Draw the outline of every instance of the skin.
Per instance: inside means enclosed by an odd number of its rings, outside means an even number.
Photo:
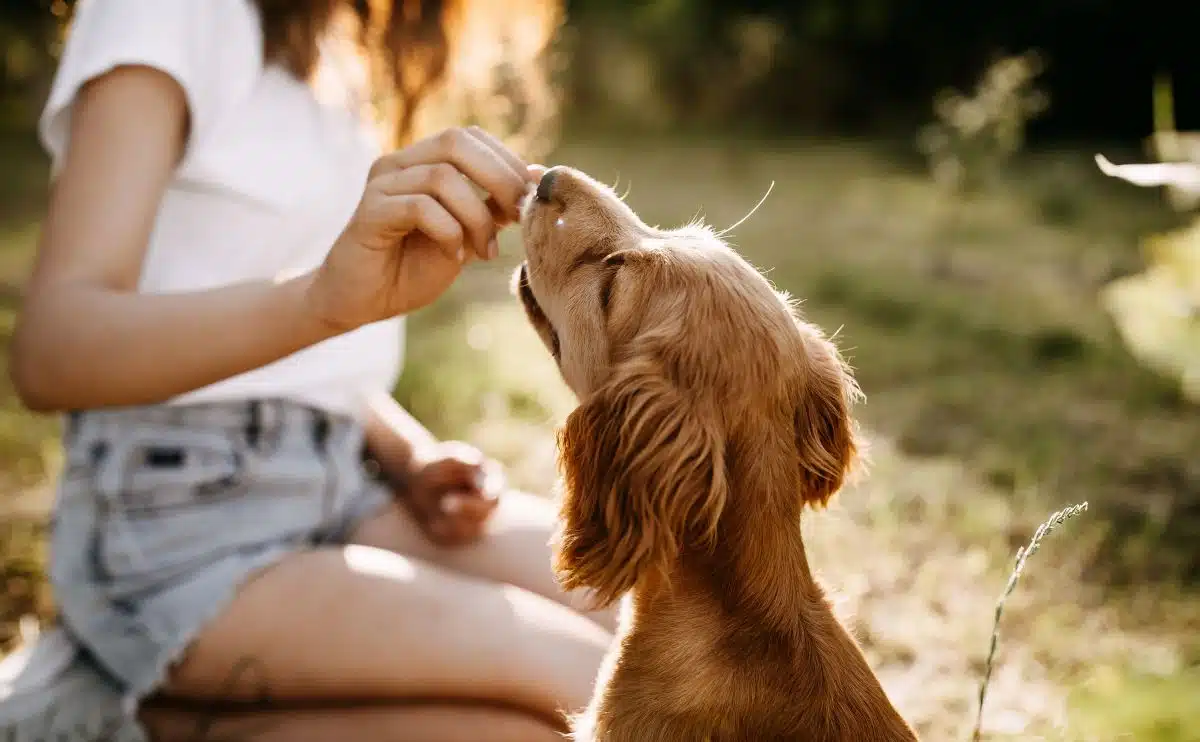
[[[564,594],[551,574],[548,541],[555,516],[544,499],[476,484],[477,474],[495,469],[477,452],[437,441],[387,395],[378,396],[365,423],[368,447],[398,491],[397,502],[362,525],[350,546],[299,553],[253,577],[189,648],[144,716],[160,740],[194,734],[195,714],[176,704],[269,693],[272,711],[208,714],[219,725],[265,724],[236,738],[259,740],[325,738],[318,730],[364,733],[363,738],[398,740],[551,739],[563,713],[585,705],[615,620],[609,612],[583,615],[579,598]],[[45,227],[12,350],[11,375],[26,405],[45,412],[152,403],[255,368],[349,329],[425,306],[449,286],[469,259],[495,257],[495,232],[511,221],[536,172],[482,131],[451,130],[380,158],[373,169],[358,208],[322,267],[283,284],[257,283],[177,295],[147,296],[135,292],[156,210],[188,140],[188,110],[183,92],[170,76],[149,68],[124,65],[86,84],[75,104],[67,159],[53,186]],[[252,661],[263,688],[253,691],[229,686],[232,670]],[[490,194],[486,203],[466,184],[467,177]],[[477,702],[466,710],[448,701]]]
[[[482,742],[563,742],[563,735],[530,716],[511,710],[478,705],[422,703],[410,705],[364,706],[333,713],[321,710],[301,710],[229,714],[214,720],[198,712],[153,710],[146,713],[146,725],[155,740],[231,742],[327,742],[338,738],[372,740],[391,742]]]
[[[414,705],[364,706],[335,713],[319,710],[303,710],[230,714],[213,721],[201,713],[149,711],[147,725],[154,739],[187,742],[328,742],[338,738],[406,742],[564,742],[563,734],[528,716],[516,711],[479,705],[423,703]]]

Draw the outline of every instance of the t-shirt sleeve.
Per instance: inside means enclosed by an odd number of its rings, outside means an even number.
[[[82,0],[77,6],[45,108],[39,121],[39,136],[57,171],[66,155],[72,106],[83,84],[117,67],[128,65],[151,66],[171,76],[185,92],[190,118],[189,151],[195,147],[237,100],[246,94],[258,76],[262,66],[261,32],[251,0]]]

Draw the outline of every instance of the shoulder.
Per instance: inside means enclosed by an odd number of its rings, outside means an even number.
[[[39,136],[55,161],[64,155],[72,104],[85,83],[119,67],[132,65],[151,67],[166,73],[181,87],[187,101],[194,136],[201,136],[237,99],[247,94],[262,71],[262,33],[257,10],[251,0],[80,0],[71,22],[51,90],[39,123]]]
[[[68,28],[68,46],[72,43],[69,39],[100,34],[116,39],[136,34],[140,31],[168,32],[182,22],[187,23],[182,28],[195,32],[204,30],[204,26],[211,22],[218,22],[236,33],[238,24],[258,24],[257,6],[250,0],[78,0]]]
[[[211,59],[194,59],[189,61],[227,63],[235,55],[242,57],[243,62],[261,62],[262,33],[257,8],[251,0],[80,0],[68,29],[63,55],[64,67],[68,62],[85,63],[94,59],[129,57],[132,62],[144,55],[150,63],[157,62],[159,57],[175,60],[190,56],[214,54]]]

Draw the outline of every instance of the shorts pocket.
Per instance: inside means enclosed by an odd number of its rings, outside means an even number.
[[[246,499],[244,455],[237,440],[219,433],[165,427],[151,428],[98,443],[103,451],[93,477],[99,508],[95,557],[100,575],[115,586],[136,590],[206,561],[248,540],[262,540],[258,534],[250,533],[246,523],[236,524],[237,508],[229,505]]]
[[[188,508],[204,502],[236,495],[244,463],[239,444],[229,436],[206,432],[164,428],[110,442],[98,441],[95,445],[101,449],[101,464],[97,467],[98,487],[107,507],[118,509],[132,516],[157,513],[175,508]]]

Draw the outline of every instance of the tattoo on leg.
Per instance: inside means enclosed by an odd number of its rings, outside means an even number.
[[[267,683],[266,672],[260,660],[248,655],[234,665],[217,698],[205,704],[205,709],[200,712],[187,742],[247,742],[280,724],[279,719],[263,718],[261,722],[219,735],[215,728],[222,714],[231,710],[246,711],[265,711],[274,707]],[[96,730],[85,723],[76,723],[74,727],[57,731],[52,739],[48,736],[44,742],[116,742],[121,739],[121,728],[127,721],[121,713],[104,720]],[[46,734],[57,728],[55,722],[63,710],[61,705],[53,705],[45,713],[43,719]],[[10,728],[0,731],[0,742],[11,742],[16,739],[17,729]]]
[[[245,742],[275,726],[279,722],[266,718],[252,728],[218,737],[213,735],[213,728],[223,710],[228,710],[231,699],[239,699],[234,703],[238,709],[261,711],[271,709],[272,703],[264,667],[257,658],[246,656],[234,665],[224,685],[223,697],[209,703],[207,711],[197,719],[190,742]],[[248,700],[241,700],[240,691],[248,687],[251,691]]]

